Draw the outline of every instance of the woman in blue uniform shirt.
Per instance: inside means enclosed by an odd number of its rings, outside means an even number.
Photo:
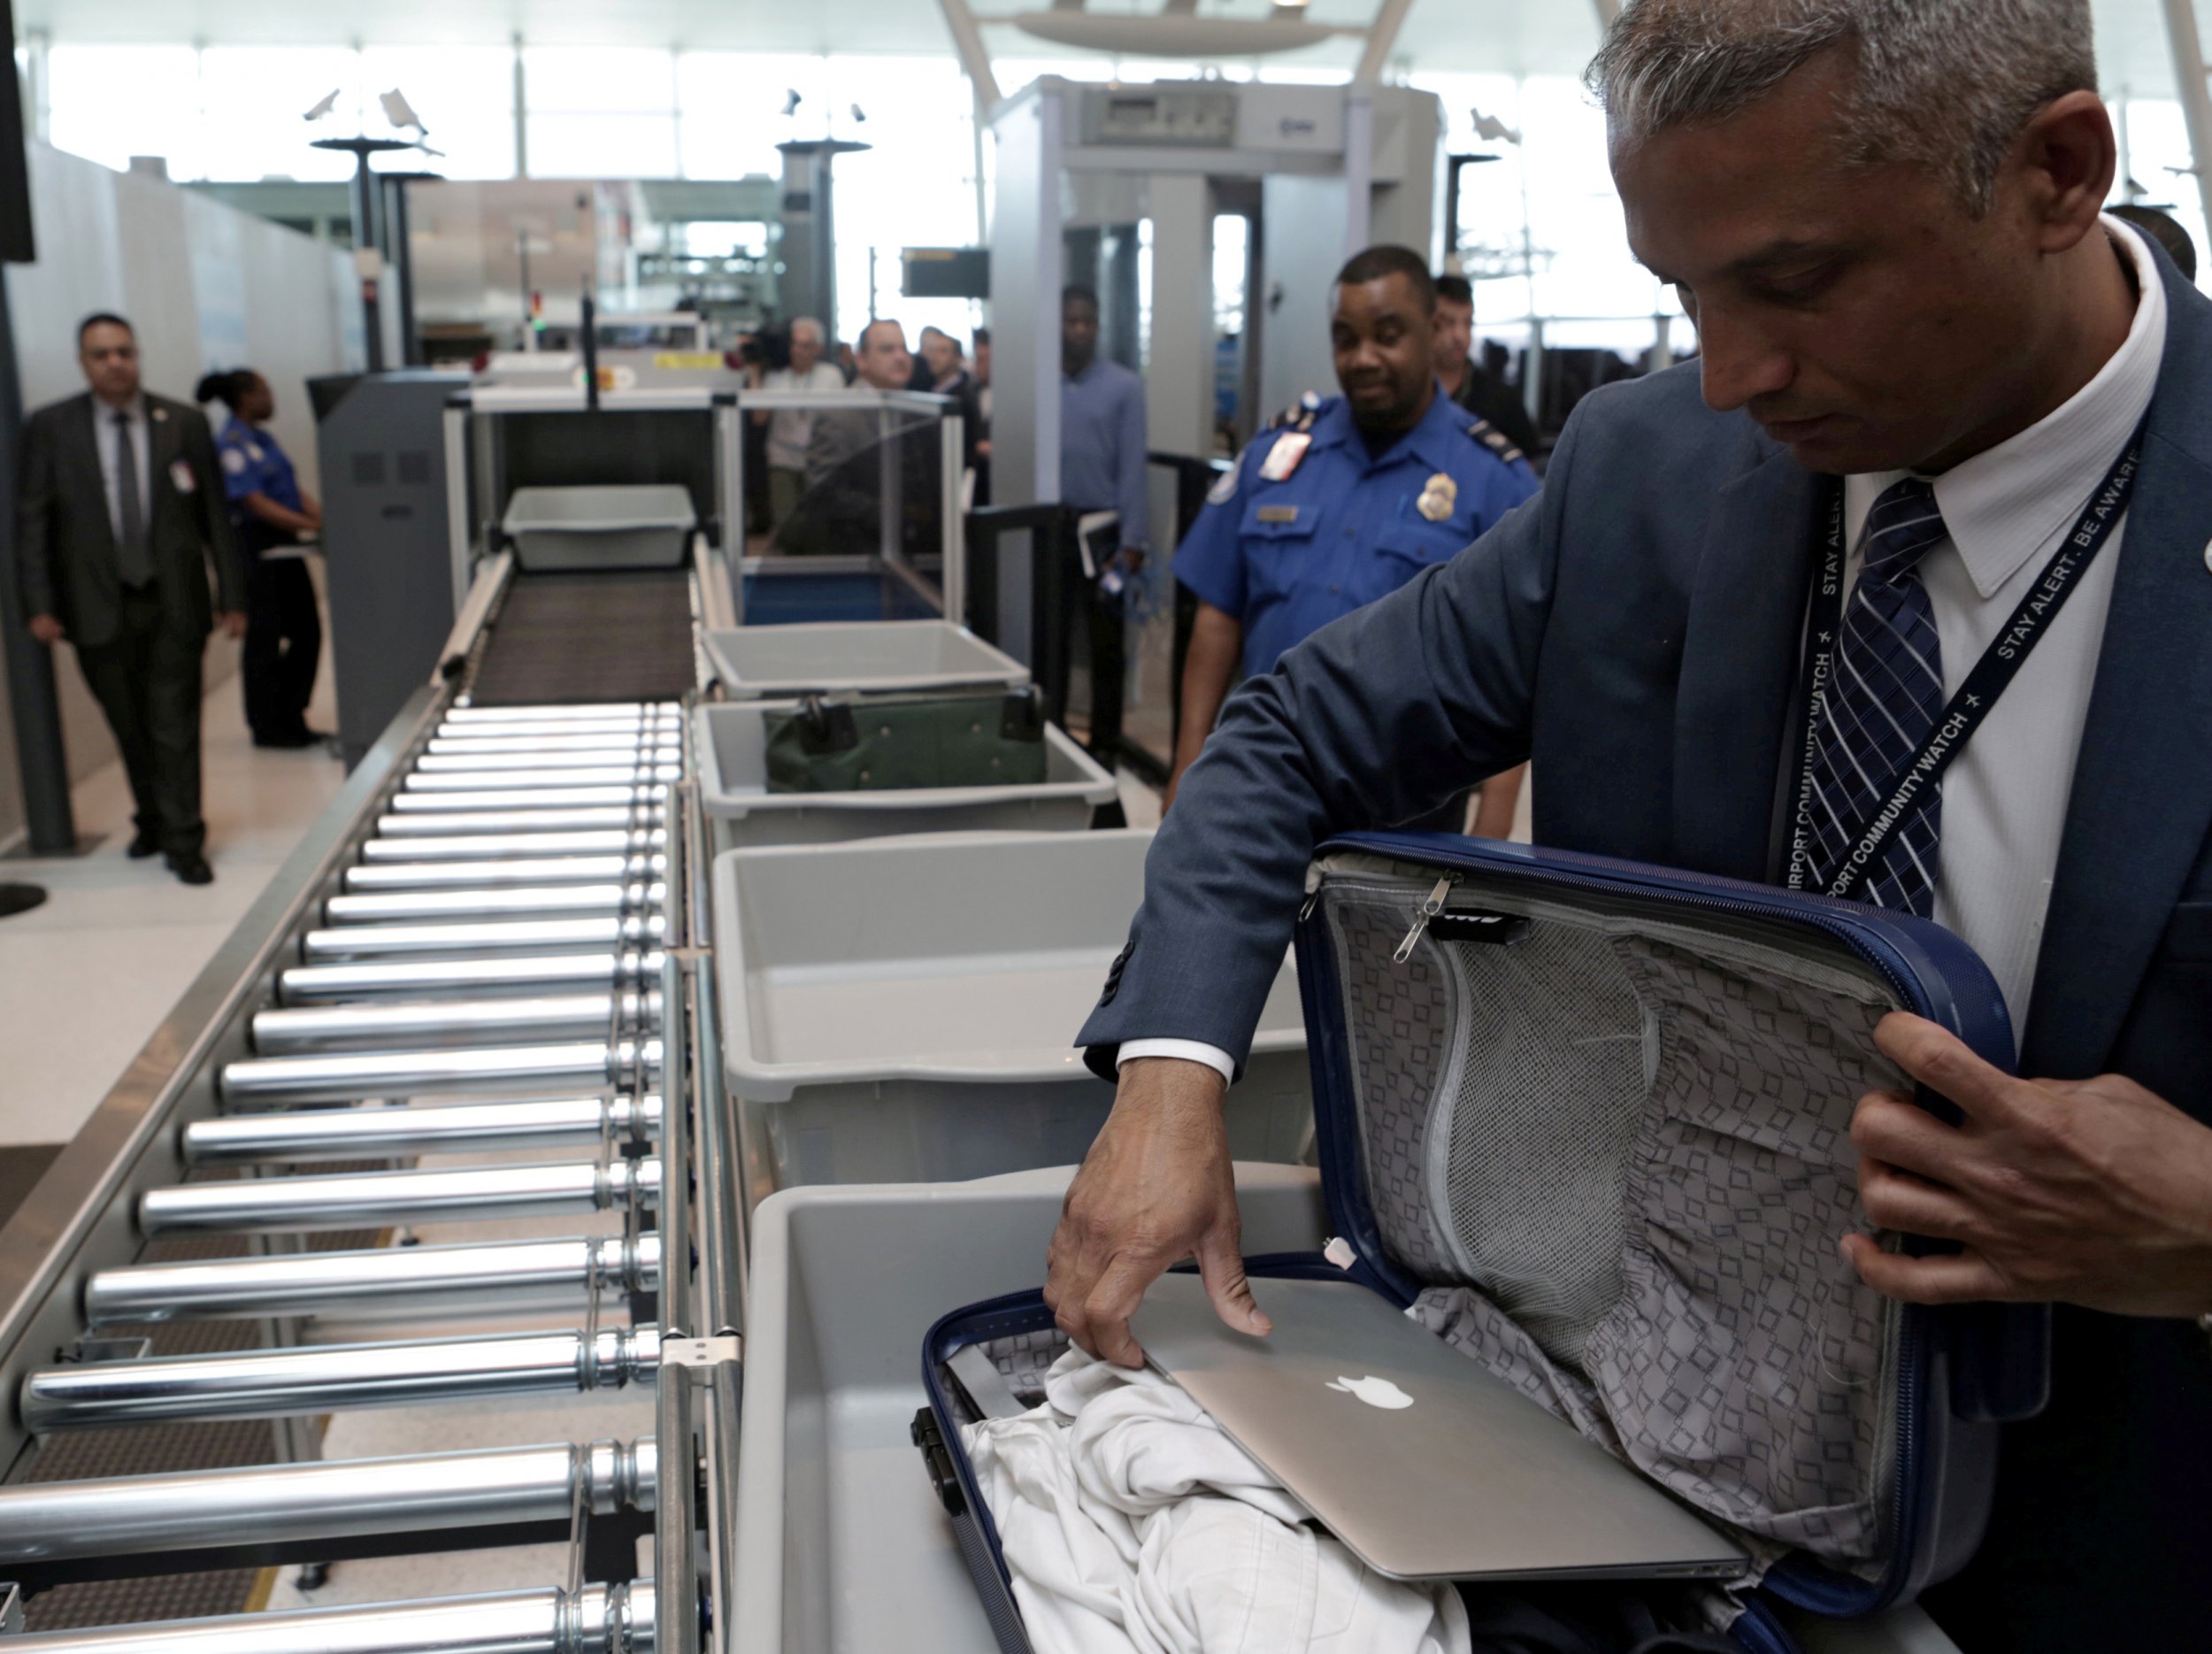
[[[221,401],[232,412],[217,438],[231,512],[248,565],[248,625],[241,663],[246,714],[256,746],[284,748],[309,747],[325,739],[304,722],[321,647],[321,627],[303,546],[320,536],[319,504],[300,489],[293,465],[265,426],[274,412],[273,396],[265,378],[249,367],[206,375],[196,388],[197,401]]]

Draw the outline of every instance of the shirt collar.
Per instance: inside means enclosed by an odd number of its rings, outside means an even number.
[[[2166,335],[2167,304],[2160,272],[2135,229],[2108,216],[2101,226],[2134,269],[2139,296],[2130,332],[2117,350],[2075,396],[2031,427],[1933,478],[1932,486],[1948,535],[1979,596],[1987,601],[2064,527],[2096,489],[2148,409],[2158,381]],[[1904,473],[1879,478],[1882,488]]]
[[[1370,459],[1347,401],[1341,395],[1325,404],[1311,434],[1315,447],[1348,446],[1356,448],[1371,469],[1409,457],[1440,472],[1448,470],[1455,447],[1455,433],[1469,417],[1439,386],[1423,419],[1381,454]]]
[[[119,412],[124,414],[134,424],[146,423],[148,417],[148,407],[144,394],[142,390],[119,408],[96,396],[93,399],[95,409],[99,420],[111,427],[114,416]]]

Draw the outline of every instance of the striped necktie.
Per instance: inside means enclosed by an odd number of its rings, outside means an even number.
[[[1883,492],[1868,516],[1862,572],[1845,605],[1834,675],[1824,700],[1812,765],[1812,886],[1824,889],[1833,881],[1856,838],[1890,794],[1893,777],[1924,744],[1945,703],[1939,642],[1929,597],[1916,567],[1922,557],[1947,535],[1930,484],[1909,477]],[[1857,889],[1860,899],[1931,918],[1939,872],[1940,789],[1930,789],[1891,835]]]

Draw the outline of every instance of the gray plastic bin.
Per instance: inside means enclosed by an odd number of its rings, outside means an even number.
[[[839,793],[771,794],[766,789],[766,719],[771,712],[790,711],[789,704],[754,702],[702,705],[696,711],[701,799],[715,827],[718,848],[826,842],[885,835],[981,830],[1079,832],[1088,827],[1094,810],[1117,796],[1115,780],[1056,726],[1046,726],[1047,770],[1041,783],[1000,787],[958,787]]]
[[[1028,669],[964,627],[947,620],[919,620],[780,625],[708,631],[703,643],[711,665],[730,699],[787,698],[820,691],[884,693],[1000,685],[1017,688],[1028,684]]]
[[[908,1431],[926,1399],[918,1370],[924,1336],[939,1316],[988,1297],[1038,1288],[1070,1173],[1064,1167],[963,1184],[796,1189],[762,1204],[754,1220],[736,1520],[735,1594],[729,1646],[760,1654],[995,1654],[996,1642]],[[1246,1253],[1315,1250],[1328,1231],[1316,1174],[1300,1168],[1240,1165],[1237,1171]],[[1796,1627],[1809,1654],[1959,1654],[1918,1609],[1863,1621]]]
[[[528,572],[675,567],[682,565],[697,519],[688,490],[673,485],[595,485],[519,489],[511,497],[501,525],[522,567]]]
[[[792,1184],[885,1181],[953,1181],[1079,1161],[1110,1108],[1114,1089],[1091,1073],[1071,1042],[1095,999],[1141,896],[1148,829],[1073,834],[930,835],[818,847],[757,849],[724,854],[714,869],[713,912],[727,1083],[736,1108],[749,1204]],[[1228,1095],[1231,1151],[1252,1161],[1294,1162],[1306,1155],[1311,1131],[1310,1082],[1295,974],[1286,962],[1267,1001],[1245,1075]]]

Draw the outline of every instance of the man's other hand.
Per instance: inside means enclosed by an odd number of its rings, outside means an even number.
[[[27,622],[27,629],[37,642],[50,646],[61,641],[65,634],[63,624],[56,615],[40,614],[30,617]]]
[[[1048,1254],[1045,1297],[1060,1327],[1090,1354],[1126,1367],[1141,1367],[1145,1356],[1128,1328],[1146,1291],[1171,1265],[1195,1256],[1209,1297],[1224,1322],[1236,1331],[1264,1335],[1272,1327],[1253,1299],[1242,1266],[1240,1223],[1224,1114],[1225,1081],[1204,1063],[1145,1058],[1124,1066],[1113,1110],[1071,1183]]]
[[[218,625],[228,639],[236,640],[242,638],[247,629],[247,616],[243,611],[226,611],[219,613],[217,617]]]
[[[1893,1012],[1876,1030],[1877,1045],[1916,1080],[1958,1107],[1964,1119],[1953,1127],[1894,1093],[1873,1092],[1860,1099],[1852,1127],[1864,1210],[1877,1227],[1959,1243],[1959,1251],[1916,1258],[1884,1251],[1867,1235],[1845,1236],[1843,1250],[1867,1283],[1891,1297],[1924,1304],[1982,1300],[2062,1302],[2118,1314],[2177,1318],[2212,1312],[2212,1131],[2131,1081],[2113,1074],[2073,1081],[2018,1080],[1982,1061],[1952,1034],[1920,1018]]]

